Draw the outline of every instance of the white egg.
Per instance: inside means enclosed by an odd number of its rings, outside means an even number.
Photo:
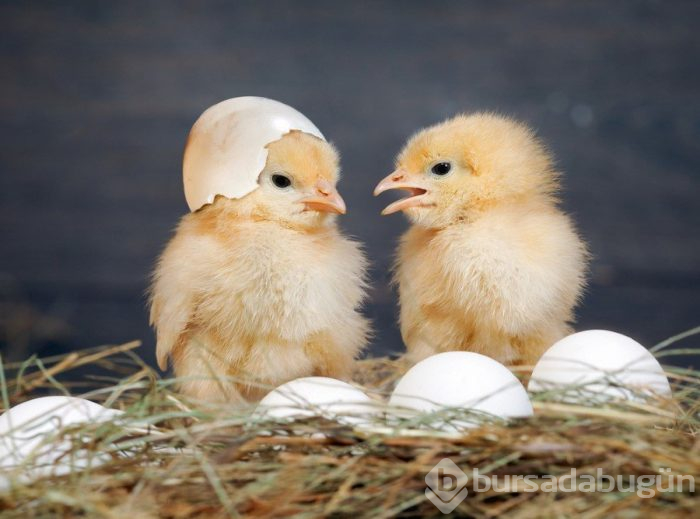
[[[552,399],[569,402],[594,404],[612,400],[622,400],[643,401],[654,395],[666,398],[672,397],[669,381],[659,363],[645,347],[625,335],[605,330],[589,330],[573,334],[555,343],[539,360],[532,374],[528,389],[532,392],[547,392]]]
[[[353,426],[363,425],[371,422],[382,413],[381,407],[365,393],[361,390],[343,381],[325,377],[307,377],[290,381],[273,390],[261,400],[254,414],[257,417],[279,419],[285,421],[291,421],[300,418],[319,416]]]
[[[325,140],[318,128],[302,114],[293,108],[280,102],[267,98],[247,96],[225,100],[207,109],[197,120],[189,133],[183,159],[183,178],[186,200],[191,210],[195,211],[205,205],[212,203],[218,194],[228,198],[241,198],[258,188],[258,178],[266,163],[267,157],[267,145],[279,139],[292,130],[297,130]]]
[[[66,428],[84,424],[114,420],[122,415],[121,411],[108,409],[96,403],[80,398],[61,396],[52,396],[33,399],[13,407],[0,416],[0,468],[3,474],[0,478],[0,488],[9,486],[13,476],[22,481],[30,481],[38,477],[67,474],[72,471],[98,465],[111,459],[108,455],[75,448],[71,439],[62,437],[62,433]]]
[[[389,405],[397,410],[392,414],[406,418],[411,417],[422,423],[425,418],[431,427],[451,431],[476,426],[486,418],[511,418],[532,416],[533,410],[528,395],[521,383],[507,368],[489,357],[471,352],[454,351],[434,355],[413,366],[400,380],[390,398]],[[416,417],[416,413],[433,413],[432,417]],[[472,411],[473,415],[465,416],[464,410]],[[454,413],[459,413],[460,418],[449,418]]]

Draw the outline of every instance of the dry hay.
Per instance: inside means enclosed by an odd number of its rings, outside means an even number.
[[[317,418],[284,425],[285,435],[265,435],[266,424],[251,422],[248,412],[224,407],[195,405],[174,392],[172,379],[163,379],[134,353],[137,342],[120,346],[77,352],[70,355],[4,366],[2,385],[3,408],[40,395],[62,393],[82,396],[127,411],[128,421],[152,428],[134,434],[107,423],[70,431],[88,438],[91,451],[114,453],[111,462],[97,468],[14,486],[0,496],[1,517],[170,517],[174,518],[244,516],[257,517],[300,516],[424,517],[442,515],[426,497],[425,475],[443,458],[449,458],[468,474],[474,469],[488,476],[534,475],[540,483],[550,476],[566,476],[575,468],[578,475],[603,473],[611,476],[672,475],[700,476],[700,443],[697,437],[700,395],[700,372],[673,368],[672,384],[681,410],[658,409],[642,406],[583,407],[535,401],[536,417],[507,424],[490,424],[454,438],[428,432],[416,436],[363,432]],[[643,499],[634,492],[527,492],[519,482],[505,491],[470,492],[453,514],[488,518],[502,514],[518,517],[601,517],[635,515],[696,516],[698,505],[693,491],[657,492]],[[355,379],[371,390],[387,395],[406,366],[402,360],[367,359],[359,363]],[[87,366],[102,370],[75,383],[75,368]],[[689,333],[661,345],[657,350],[669,355],[668,346]],[[677,349],[671,353],[696,353]]]

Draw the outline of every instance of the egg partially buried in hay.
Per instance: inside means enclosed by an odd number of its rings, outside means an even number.
[[[63,434],[67,429],[90,424],[107,422],[119,418],[123,413],[117,410],[108,409],[96,403],[81,398],[62,396],[39,397],[12,407],[0,417],[0,470],[3,474],[0,480],[0,487],[7,487],[15,476],[18,481],[30,481],[35,478],[52,475],[56,476],[99,465],[112,459],[108,453],[95,452],[82,448],[76,437]]]
[[[549,399],[587,405],[616,400],[624,400],[642,402],[654,397],[672,398],[671,387],[662,367],[646,348],[631,338],[615,332],[603,330],[589,330],[572,334],[559,341],[546,351],[535,366],[527,389],[533,393],[546,392]]]
[[[399,381],[388,402],[395,417],[410,418],[418,423],[442,430],[453,431],[476,426],[487,420],[495,418],[506,419],[532,416],[533,409],[526,391],[518,379],[505,366],[486,356],[471,352],[454,351],[434,355],[413,366]]]
[[[361,390],[345,382],[336,379],[324,377],[306,377],[290,381],[273,390],[261,400],[254,414],[257,417],[286,421],[317,416],[336,421],[342,424],[354,426],[361,426],[373,422],[382,412],[381,407],[365,393]]]

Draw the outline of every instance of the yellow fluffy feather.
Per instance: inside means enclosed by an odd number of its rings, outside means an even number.
[[[403,210],[413,224],[401,239],[395,267],[395,279],[399,288],[401,332],[411,359],[417,361],[441,351],[462,350],[482,353],[504,363],[533,364],[550,345],[570,332],[573,310],[583,288],[587,259],[586,249],[569,217],[558,208],[558,177],[549,154],[529,128],[508,118],[486,113],[459,116],[419,132],[411,138],[397,157],[396,170],[379,184],[375,194],[391,189],[405,189],[412,195],[387,207],[385,213]]]
[[[315,375],[348,378],[355,358],[366,343],[368,321],[357,311],[364,298],[366,261],[357,243],[341,235],[334,216],[307,201],[318,185],[320,196],[333,195],[338,177],[338,156],[330,144],[296,130],[268,146],[268,161],[259,181],[260,187],[240,200],[217,197],[214,203],[184,216],[157,265],[152,286],[151,322],[157,330],[157,355],[159,364],[164,370],[170,357],[176,376],[184,378],[180,388],[192,397],[210,401],[257,400],[270,388],[297,377]],[[273,184],[273,175],[283,173],[292,183],[283,189]]]

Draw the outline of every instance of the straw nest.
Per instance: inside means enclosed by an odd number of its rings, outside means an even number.
[[[275,427],[271,435],[269,424],[251,419],[249,410],[196,404],[175,393],[172,379],[162,378],[135,354],[136,342],[3,366],[1,382],[3,408],[46,393],[79,395],[126,412],[121,424],[93,424],[67,430],[65,434],[83,439],[76,447],[89,452],[111,454],[110,461],[92,468],[24,483],[17,480],[0,494],[0,511],[3,517],[85,517],[144,518],[328,516],[341,517],[419,517],[443,515],[426,496],[426,474],[442,459],[449,458],[469,476],[476,468],[482,476],[495,477],[499,488],[469,493],[451,514],[478,517],[508,516],[525,517],[696,516],[699,504],[687,481],[672,492],[661,491],[673,476],[700,477],[700,444],[698,440],[700,372],[669,367],[676,403],[670,407],[619,405],[588,407],[535,400],[535,418],[503,424],[492,423],[456,436],[426,430],[413,432],[357,430],[315,417]],[[360,361],[354,379],[374,394],[388,394],[407,367],[403,361],[383,358]],[[573,468],[579,482],[585,475],[623,477],[624,488],[610,492],[548,491],[545,482],[571,475]],[[657,356],[695,353],[694,349],[669,347],[699,330],[693,330],[656,346]],[[642,493],[629,485],[630,477],[656,475],[655,483]],[[534,492],[521,481],[505,477],[528,474],[538,487]]]

